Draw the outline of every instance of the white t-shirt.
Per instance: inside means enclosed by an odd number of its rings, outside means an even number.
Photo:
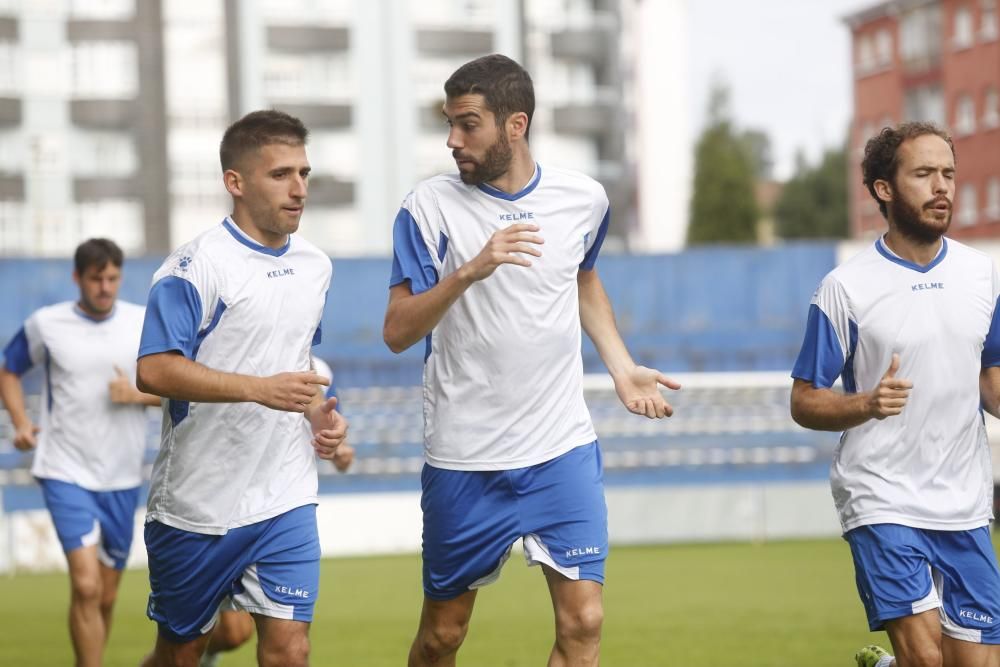
[[[583,174],[536,165],[535,175],[524,189],[512,195],[487,186],[464,185],[457,174],[439,176],[420,183],[405,199],[394,225],[394,261],[390,286],[409,281],[412,293],[422,293],[480,253],[493,233],[519,222],[537,224],[544,241],[541,258],[527,256],[533,266],[500,265],[492,275],[472,285],[448,310],[427,340],[424,375],[425,457],[435,467],[458,470],[491,470],[519,468],[544,462],[597,439],[582,392],[581,330],[577,282],[578,271],[593,269],[609,220],[608,200],[601,185]]]
[[[174,351],[215,370],[263,377],[283,372],[310,370],[310,347],[320,341],[320,324],[332,271],[330,259],[313,245],[295,235],[279,251],[258,244],[227,219],[171,254],[154,276],[138,356]],[[316,468],[308,425],[302,414],[275,410],[253,403],[194,403],[165,400],[160,454],[154,464],[147,517],[180,529],[207,534],[222,534],[231,528],[251,524],[316,501],[317,485]]]
[[[902,414],[868,422],[844,432],[831,469],[831,485],[835,503],[845,532],[861,525],[895,523],[923,529],[966,530],[986,525],[991,517],[993,484],[988,445],[980,405],[980,368],[1000,365],[1000,326],[997,322],[997,298],[1000,293],[1000,279],[990,257],[953,240],[943,239],[938,257],[924,268],[899,258],[880,240],[827,275],[812,300],[804,344],[791,375],[824,389],[832,386],[839,375],[847,393],[875,390],[890,365],[893,352],[901,355],[897,377],[914,383]]]
[[[71,301],[42,308],[31,315],[5,349],[5,369],[20,375],[36,364],[42,366],[44,374],[37,448],[31,470],[33,476],[69,482],[93,491],[108,491],[138,487],[141,483],[147,419],[143,405],[111,403],[108,384],[116,378],[116,365],[134,383],[137,351],[143,318],[142,306],[118,300],[111,315],[103,320],[94,320]]]

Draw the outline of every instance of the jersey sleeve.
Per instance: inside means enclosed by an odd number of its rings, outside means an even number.
[[[996,265],[992,265],[992,289],[993,311],[991,317],[991,323],[985,340],[981,357],[981,364],[983,368],[1000,366],[1000,306],[1000,277]]]
[[[856,390],[850,363],[857,345],[858,328],[850,313],[848,301],[842,283],[828,275],[815,294],[809,309],[805,335],[799,354],[792,371],[792,377],[811,382],[815,388],[831,388],[839,376],[843,376],[845,391],[852,393]]]
[[[37,312],[29,317],[4,349],[4,369],[20,377],[36,364],[44,360],[45,348],[38,320]]]
[[[599,199],[595,208],[597,212],[595,219],[596,224],[586,235],[584,240],[585,256],[579,267],[582,270],[593,270],[599,253],[605,239],[610,221],[611,210],[607,197],[602,187]],[[603,210],[603,215],[599,214]]]
[[[139,349],[139,357],[165,352],[179,352],[189,359],[194,359],[201,340],[216,326],[227,306],[220,297],[216,275],[206,258],[192,257],[180,250],[168,259],[155,276],[148,298]]]
[[[393,229],[393,260],[390,287],[409,281],[411,292],[417,294],[427,291],[437,284],[439,277],[439,270],[447,248],[447,238],[440,230],[436,231],[431,216],[421,210],[417,196],[412,192],[404,202],[395,219]]]

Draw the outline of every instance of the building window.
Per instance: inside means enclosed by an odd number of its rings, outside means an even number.
[[[970,10],[967,6],[963,6],[956,9],[953,19],[953,31],[952,44],[955,49],[963,49],[971,47],[974,42],[974,31],[973,16]]]
[[[974,225],[977,220],[977,195],[975,185],[966,183],[962,186],[960,190],[958,201],[957,222],[962,226],[967,226]]]
[[[995,41],[998,37],[998,24],[996,0],[982,0],[980,22],[980,39],[983,41]]]
[[[975,130],[976,117],[974,100],[970,95],[964,94],[958,97],[956,105],[954,124],[955,133],[959,136],[964,136],[972,134]]]
[[[71,139],[70,159],[72,163],[72,173],[77,176],[94,177],[98,176],[109,177],[121,177],[128,176],[138,171],[138,157],[132,135],[126,133],[92,131],[88,132],[75,132]]]
[[[984,98],[984,106],[982,120],[983,128],[990,129],[1000,126],[1000,96],[996,87],[991,87],[987,89]]]
[[[859,38],[856,56],[856,66],[858,74],[865,75],[871,72],[874,68],[874,54],[872,41],[869,36],[865,35]]]
[[[942,125],[946,123],[946,116],[944,110],[944,100],[941,88],[937,85],[930,85],[913,88],[906,92],[904,100],[904,111],[905,119],[909,121],[919,121],[930,122]]]
[[[984,210],[984,216],[987,220],[994,221],[1000,221],[1000,177],[994,176],[988,181],[986,193],[986,206]]]
[[[900,21],[900,56],[909,71],[921,70],[930,66],[939,59],[941,42],[940,35],[942,31],[941,10],[939,5],[935,4],[915,8],[904,12]]]
[[[70,14],[73,18],[104,20],[127,20],[133,17],[135,12],[135,0],[70,0]]]
[[[893,40],[892,35],[888,29],[880,29],[875,36],[875,51],[878,68],[887,68],[891,66],[893,61]]]
[[[134,98],[138,91],[138,56],[135,43],[127,41],[88,41],[75,44],[72,57],[72,88],[74,96],[80,98],[96,98],[129,99]]]

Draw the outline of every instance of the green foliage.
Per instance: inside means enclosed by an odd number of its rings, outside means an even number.
[[[709,124],[698,140],[695,151],[694,182],[688,238],[688,244],[721,243],[732,242],[748,244],[757,240],[756,228],[759,214],[755,196],[755,185],[758,169],[765,169],[769,159],[769,143],[761,132],[735,133],[728,116],[728,92],[725,86],[718,85],[712,90],[709,111]]]
[[[776,227],[777,235],[787,239],[819,238],[846,238],[849,234],[846,153],[844,149],[827,150],[818,166],[812,167],[800,158],[796,174],[785,186],[775,208]]]
[[[889,644],[884,634],[870,634],[857,596],[849,547],[841,540],[678,545],[649,547],[612,547],[607,567],[602,665],[714,667],[784,667],[805,664],[815,667],[844,667],[858,648],[871,643]],[[403,665],[418,622],[422,597],[419,556],[328,559],[322,562],[321,588],[311,633],[312,664],[375,667]],[[543,574],[514,557],[505,567],[500,581],[480,591],[469,634],[460,656],[459,664],[507,667],[543,665],[552,646],[552,613]],[[4,578],[0,600],[0,666],[37,667],[73,664],[65,620],[69,589],[66,574],[19,575]],[[125,576],[115,612],[114,628],[104,663],[107,667],[134,667],[155,640],[155,625],[144,616],[148,582],[145,571],[128,571]],[[252,667],[256,639],[235,652],[222,656],[221,667]]]

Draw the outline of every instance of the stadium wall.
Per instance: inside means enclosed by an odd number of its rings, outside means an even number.
[[[661,486],[609,487],[607,491],[611,545],[704,541],[762,541],[779,539],[839,536],[840,530],[825,480],[788,483],[666,487]],[[317,513],[323,557],[418,553],[421,541],[420,495],[416,492],[325,495],[320,498]],[[0,514],[0,573],[66,570],[66,564],[46,510],[38,508]],[[135,516],[135,538],[128,566],[143,567],[147,564],[142,535],[145,512],[141,510]]]

